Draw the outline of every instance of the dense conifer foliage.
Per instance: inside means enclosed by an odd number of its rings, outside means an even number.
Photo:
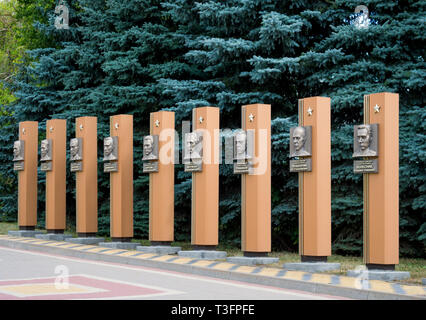
[[[182,120],[191,120],[191,108],[210,105],[217,106],[221,109],[221,128],[235,129],[241,126],[240,114],[242,104],[265,103],[272,105],[272,241],[274,249],[297,250],[298,233],[297,175],[289,173],[288,151],[290,127],[297,123],[297,99],[313,96],[329,96],[332,100],[332,234],[334,253],[362,254],[362,176],[352,173],[352,154],[353,125],[362,123],[363,95],[383,91],[400,93],[400,240],[401,254],[411,256],[424,255],[426,232],[425,114],[424,110],[425,54],[424,1],[364,1],[369,10],[368,26],[356,24],[361,15],[353,13],[360,1],[286,1],[260,0],[202,1],[184,0],[166,1],[144,0],[69,0],[70,29],[55,29],[54,2],[38,1],[18,1],[27,16],[34,16],[34,29],[47,37],[49,45],[32,46],[28,54],[34,63],[22,64],[13,84],[9,85],[17,100],[3,107],[9,113],[0,118],[0,159],[3,169],[0,175],[0,206],[2,220],[16,219],[16,175],[12,173],[11,146],[17,135],[18,121],[40,120],[40,137],[45,133],[45,120],[55,117],[68,119],[68,136],[74,137],[74,117],[90,115],[98,117],[99,151],[104,137],[109,134],[109,116],[122,113],[134,114],[134,213],[135,237],[148,238],[148,177],[142,173],[142,136],[149,133],[149,113],[163,109],[175,111],[178,131]],[[232,174],[232,165],[222,164],[220,168],[220,242],[240,244],[240,177]],[[175,240],[190,240],[191,175],[183,172],[183,165],[176,165],[175,195]],[[109,234],[109,175],[102,172],[99,165],[100,233]],[[68,171],[67,215],[71,223],[75,219],[74,176]],[[44,175],[39,172],[39,211],[42,217],[44,209]],[[45,5],[36,7],[41,14],[34,14],[34,2]]]

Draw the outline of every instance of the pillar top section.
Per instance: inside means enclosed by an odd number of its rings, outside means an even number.
[[[162,113],[167,114],[173,114],[176,112],[172,111],[164,110],[159,110],[161,111],[151,112],[151,114],[164,114]]]
[[[91,119],[97,119],[97,117],[95,116],[83,116],[82,117],[78,117],[77,116],[76,121],[78,120]]]
[[[18,123],[20,124],[18,125],[29,125],[27,124],[32,125],[30,124],[34,125],[38,125],[38,121],[23,121]]]
[[[379,92],[377,93],[372,93],[364,95],[365,96],[381,95],[387,95],[392,96],[390,95],[399,96],[399,93],[387,92]]]

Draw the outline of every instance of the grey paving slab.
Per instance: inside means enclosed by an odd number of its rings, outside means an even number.
[[[21,237],[34,237],[39,234],[43,234],[43,232],[41,231],[23,230],[11,230],[13,231],[8,231],[8,235],[10,236]]]
[[[234,256],[236,257],[231,257],[227,258],[227,261],[233,263],[250,266],[252,265],[271,264],[279,262],[279,258],[271,257],[252,257]]]
[[[35,238],[44,240],[48,240],[63,241],[69,238],[72,238],[72,235],[66,234],[60,234],[49,233],[45,234],[39,234],[35,235]]]
[[[348,270],[347,272],[347,276],[354,277],[359,277],[365,279],[376,280],[391,281],[398,280],[402,280],[410,278],[410,273],[408,272],[399,271],[377,270]]]
[[[69,238],[65,240],[67,242],[79,244],[94,245],[96,245],[100,243],[105,241],[105,238],[95,237],[78,237],[76,238]]]
[[[181,252],[181,247],[169,246],[137,246],[135,250],[140,251],[148,253],[153,253],[165,255],[170,254],[177,254],[180,250]]]
[[[295,263],[285,263],[283,264],[283,268],[287,270],[302,271],[314,273],[318,272],[335,271],[340,271],[341,266],[340,263],[315,262],[297,262]]]
[[[138,245],[138,243],[130,242],[100,242],[98,245],[101,247],[105,247],[109,248],[118,249],[135,250]]]
[[[179,250],[178,255],[182,257],[188,257],[192,258],[210,260],[225,259],[227,255],[228,254],[224,251],[206,250],[189,250],[187,251],[180,251]]]

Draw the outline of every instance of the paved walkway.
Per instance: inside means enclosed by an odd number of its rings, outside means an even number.
[[[175,255],[158,255],[129,250],[111,249],[90,245],[71,244],[66,242],[61,242],[6,236],[0,236],[0,247],[5,247],[23,250],[30,250],[32,254],[51,254],[65,256],[74,258],[56,257],[54,259],[67,259],[67,263],[76,262],[88,264],[96,263],[92,273],[73,273],[70,281],[74,286],[72,290],[78,290],[85,281],[99,275],[96,271],[99,267],[99,262],[80,260],[85,259],[121,264],[122,268],[144,267],[155,268],[155,272],[160,272],[163,278],[178,273],[181,278],[200,276],[210,277],[208,283],[218,283],[218,291],[204,291],[205,285],[194,284],[194,291],[185,291],[186,286],[165,286],[160,283],[143,283],[145,291],[139,295],[148,298],[161,294],[161,300],[168,296],[173,299],[315,299],[344,297],[359,299],[426,299],[426,287],[406,285],[375,280],[365,280],[351,277],[293,271],[286,271],[279,268],[242,266],[222,261],[210,261],[179,257]],[[224,280],[238,281],[239,285],[248,286],[255,284],[262,286],[267,286],[268,290],[282,290],[278,292],[259,295],[254,289],[252,296],[249,290],[242,290],[238,288],[234,295],[231,289],[222,290]],[[0,257],[0,265],[10,266],[11,261],[15,261],[15,269],[22,268],[22,260],[15,258],[8,258],[3,253]],[[138,287],[133,289],[138,293],[140,283],[133,281],[138,278],[130,276],[124,279],[115,279],[125,284]],[[106,281],[103,285],[115,287],[113,283],[108,283],[109,279],[114,279],[107,274],[106,278],[98,281]],[[47,283],[52,283],[52,274],[50,269],[50,274],[46,274],[43,281]],[[25,284],[25,279],[21,280],[10,274],[9,278],[19,279],[13,285]],[[1,288],[5,283],[0,283],[0,292],[3,292]],[[160,292],[155,292],[157,285]],[[86,290],[92,290],[90,285]],[[0,279],[5,279],[1,274]],[[79,294],[77,291],[71,294]],[[83,294],[91,294],[89,291]]]

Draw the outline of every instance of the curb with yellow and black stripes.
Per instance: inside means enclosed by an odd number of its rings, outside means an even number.
[[[369,280],[337,275],[311,273],[298,271],[289,271],[278,268],[259,266],[243,266],[223,261],[204,260],[182,257],[175,255],[160,255],[132,250],[113,249],[90,245],[77,244],[60,241],[52,241],[21,237],[16,237],[5,235],[0,235],[0,246],[62,255],[79,258],[133,265],[150,267],[213,277],[247,282],[315,293],[358,299],[426,299],[426,286],[406,285],[376,280]]]

